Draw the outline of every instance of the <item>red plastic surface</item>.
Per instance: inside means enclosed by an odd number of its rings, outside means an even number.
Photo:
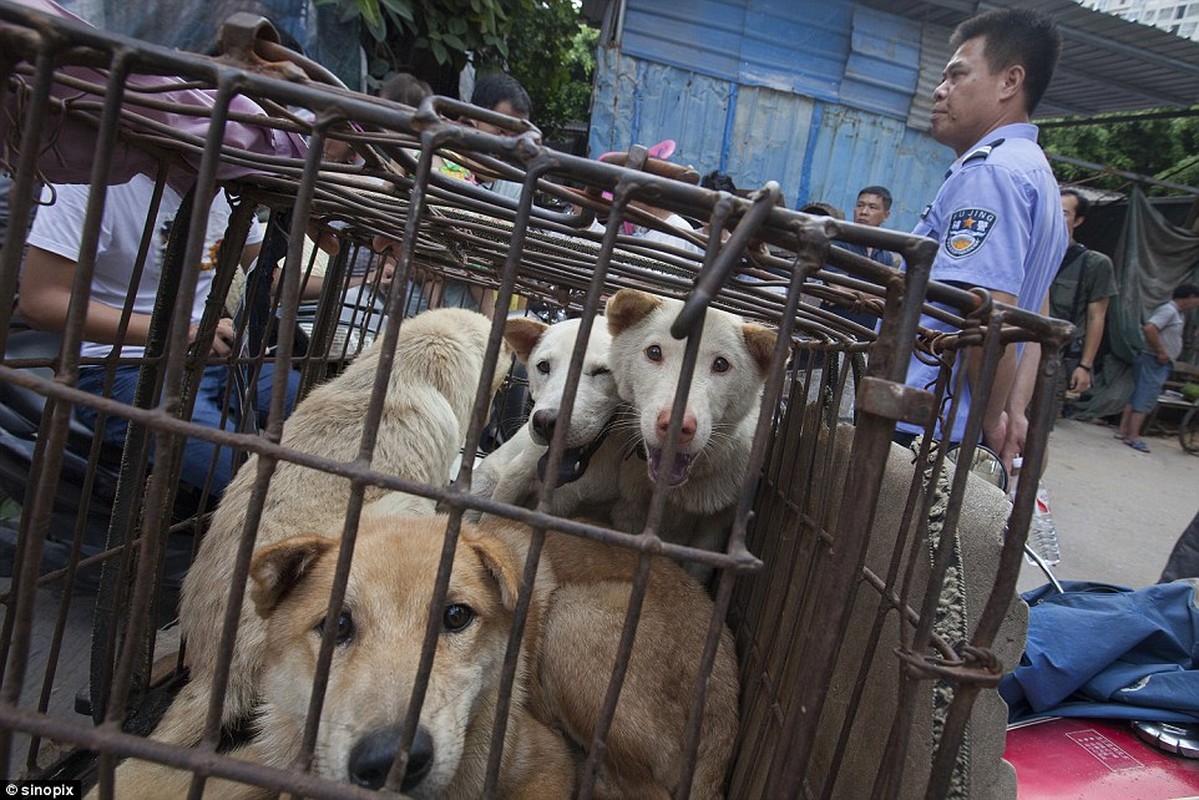
[[[1092,719],[1050,718],[1008,729],[1005,757],[1016,768],[1019,800],[1171,800],[1199,797],[1199,759],[1188,759],[1156,749],[1138,738],[1127,722]]]

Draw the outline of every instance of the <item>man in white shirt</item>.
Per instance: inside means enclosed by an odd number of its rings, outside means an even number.
[[[1172,363],[1181,353],[1183,343],[1184,315],[1192,309],[1199,308],[1199,284],[1183,283],[1172,292],[1172,300],[1158,306],[1143,327],[1145,346],[1137,356],[1134,365],[1134,390],[1123,411],[1120,425],[1115,437],[1139,452],[1148,453],[1151,448],[1139,437],[1147,414],[1153,409],[1172,370]]]
[[[151,206],[155,182],[140,174],[127,183],[108,187],[84,329],[81,355],[85,358],[105,357],[119,344],[121,357],[142,357],[149,337],[151,314],[162,277],[163,253],[170,227],[183,198],[166,186],[155,220],[154,238],[136,290],[130,292],[140,245]],[[28,239],[29,248],[21,275],[17,312],[34,328],[63,331],[81,248],[82,231],[90,187],[83,185],[62,185],[46,190]],[[234,401],[229,419],[224,412],[229,366],[223,363],[206,366],[197,394],[191,421],[214,428],[236,429],[240,409]],[[235,466],[229,453],[213,459],[219,448],[204,440],[188,438],[183,457],[182,480],[195,486],[203,486],[211,471],[211,491],[219,495],[230,480]],[[191,333],[194,338],[212,283],[217,256],[232,210],[219,192],[209,214],[206,242],[191,315]],[[110,397],[132,405],[140,367],[135,364],[117,365]],[[220,319],[209,356],[219,358],[229,357],[236,338],[232,318]],[[81,368],[77,387],[104,396],[105,367],[87,364]],[[257,387],[258,418],[265,419],[274,378],[273,364],[263,364]],[[103,439],[122,446],[128,420],[112,415],[104,422]],[[242,263],[248,266],[260,246],[263,231],[255,222],[251,229]],[[96,410],[82,405],[76,410],[82,421],[94,428],[97,422]],[[293,406],[298,383],[297,373],[288,371],[288,413]],[[123,338],[118,338],[123,310],[131,293],[131,311]]]

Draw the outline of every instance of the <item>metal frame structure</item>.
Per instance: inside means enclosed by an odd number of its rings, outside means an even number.
[[[188,232],[177,230],[136,406],[125,405],[74,388],[80,367],[106,366],[79,356],[92,259],[84,254],[59,352],[41,360],[4,358],[0,383],[34,392],[47,400],[22,511],[0,642],[0,771],[4,777],[81,775],[80,751],[98,753],[98,781],[105,797],[118,758],[146,758],[195,772],[194,797],[212,775],[310,797],[367,797],[365,791],[306,773],[323,692],[315,691],[304,752],[291,772],[219,757],[221,686],[212,700],[203,744],[184,751],[144,737],[163,691],[181,680],[182,655],[163,661],[157,620],[171,617],[173,596],[162,566],[171,535],[201,536],[212,500],[202,495],[197,513],[177,520],[179,450],[185,436],[258,454],[261,478],[234,574],[233,606],[248,573],[255,520],[274,464],[288,460],[353,481],[337,572],[347,576],[366,485],[431,497],[450,513],[437,589],[443,598],[465,509],[500,515],[531,526],[530,583],[547,529],[587,537],[642,556],[620,652],[595,737],[601,742],[613,718],[654,555],[710,565],[715,611],[699,674],[710,672],[724,619],[732,620],[742,656],[743,721],[731,796],[837,796],[839,775],[851,768],[850,731],[865,701],[858,691],[840,719],[822,712],[829,686],[848,668],[861,685],[873,668],[902,674],[873,796],[908,796],[914,771],[926,797],[947,796],[976,694],[992,691],[1002,668],[991,649],[1011,603],[1036,485],[1022,480],[976,624],[963,639],[947,639],[933,623],[971,477],[948,464],[928,434],[897,479],[909,488],[897,531],[879,532],[879,501],[895,455],[890,439],[897,419],[931,427],[954,416],[963,371],[951,368],[969,350],[981,350],[983,370],[975,396],[986,396],[1005,345],[1034,341],[1044,346],[1023,472],[1037,475],[1044,457],[1057,348],[1069,333],[1065,326],[929,280],[933,242],[784,209],[772,183],[743,198],[694,187],[635,147],[620,167],[546,149],[533,126],[439,96],[414,109],[347,92],[299,57],[281,58],[262,20],[231,20],[220,60],[168,51],[0,1],[0,162],[15,175],[13,216],[0,258],[0,295],[14,296],[37,182],[88,182],[92,187],[84,246],[93,253],[107,184],[141,171],[195,192]],[[682,412],[705,308],[721,308],[776,327],[780,334],[728,549],[711,553],[660,539],[666,487],[657,486],[645,530],[630,533],[546,514],[547,487],[537,508],[518,508],[471,496],[472,458],[447,485],[429,486],[372,470],[373,437],[407,299],[402,288],[417,269],[494,291],[497,309],[529,297],[591,320],[616,288],[633,287],[686,301],[672,332],[689,343],[675,412]],[[251,285],[245,351],[227,366],[252,372],[270,357],[278,370],[297,369],[307,388],[339,369],[364,341],[340,328],[366,329],[366,318],[342,319],[346,299],[364,291],[379,293],[386,317],[379,371],[358,460],[348,464],[280,446],[281,412],[262,431],[217,432],[188,422],[189,397],[205,361],[188,348],[189,313],[209,201],[220,190],[236,200],[227,242],[244,241],[255,208],[271,210],[268,236],[286,237],[286,257],[271,299],[272,262]],[[66,532],[52,524],[74,405],[132,420],[103,547],[86,552],[83,522]],[[60,669],[71,650],[70,611],[93,604],[87,718],[52,708],[51,695],[78,691]],[[635,203],[670,209],[722,234],[691,236],[703,255],[623,235],[623,220],[653,225]],[[303,254],[307,236],[336,241],[304,355],[295,353],[301,286],[319,258]],[[911,732],[929,686],[938,681],[952,687],[929,763],[913,769]],[[393,290],[350,283],[350,264],[359,254],[378,263],[380,241],[399,243]],[[518,202],[433,170],[435,154],[524,185]],[[879,622],[855,664],[838,663],[860,591],[871,597]],[[677,797],[687,797],[707,684],[696,685]],[[945,365],[941,382],[925,391],[902,385],[912,352]],[[835,240],[868,244],[902,253],[907,270],[897,272],[833,246]],[[464,452],[478,452],[491,399],[481,379]],[[73,557],[66,569],[43,570],[42,554],[55,539],[71,544]],[[944,506],[930,564],[918,568],[935,498]],[[877,333],[845,321],[836,307],[871,309],[881,320]],[[353,165],[323,161],[324,144],[344,142],[358,155]],[[496,315],[483,374],[493,371],[500,353],[503,315]],[[856,391],[856,426],[838,424],[835,410],[847,392]],[[564,411],[569,415],[586,342],[576,342]],[[78,572],[102,564],[98,595],[76,590]],[[426,683],[416,685],[404,741],[411,742]],[[227,288],[238,265],[228,254],[218,266],[216,286]],[[923,313],[950,321],[955,332],[935,335],[921,323]],[[327,680],[333,636],[325,631],[317,683]],[[556,474],[565,447],[562,434],[551,443],[547,474]],[[12,307],[0,306],[0,345],[13,335]],[[219,309],[212,303],[196,340],[212,336]],[[898,620],[899,646],[885,645],[884,620]],[[490,121],[508,132],[492,136],[460,122]],[[504,692],[510,692],[518,645],[509,647]],[[486,792],[494,792],[500,746],[493,747]],[[427,679],[436,631],[430,625],[422,664]],[[238,614],[232,611],[222,653],[227,664]],[[890,568],[872,567],[867,552],[883,547]],[[591,797],[595,769],[586,770],[577,796]],[[973,412],[966,429],[977,438],[982,414]],[[343,601],[338,587],[329,601],[332,619]],[[93,469],[102,457],[97,444],[85,456]],[[512,642],[520,641],[526,592]],[[78,518],[88,514],[88,482]]]

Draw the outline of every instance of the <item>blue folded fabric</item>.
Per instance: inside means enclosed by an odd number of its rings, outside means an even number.
[[[1045,715],[1199,722],[1199,579],[1188,579],[1138,589],[1081,581],[1063,581],[1064,593],[1057,593],[1049,584],[1021,595],[1031,608],[1026,649],[1020,665],[1000,683],[999,691],[1008,704],[1011,723]]]

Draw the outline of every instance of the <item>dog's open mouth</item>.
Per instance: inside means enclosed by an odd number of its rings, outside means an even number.
[[[666,476],[667,484],[671,486],[679,486],[688,479],[691,466],[695,457],[695,453],[675,453],[673,461],[669,466],[669,471]],[[659,475],[663,470],[661,449],[646,445],[648,470],[651,481],[657,481]]]
[[[594,449],[591,445],[586,447],[568,448],[564,451],[554,484],[555,489],[580,479],[587,468]],[[545,483],[549,457],[548,449],[538,460],[537,471],[539,480]]]

